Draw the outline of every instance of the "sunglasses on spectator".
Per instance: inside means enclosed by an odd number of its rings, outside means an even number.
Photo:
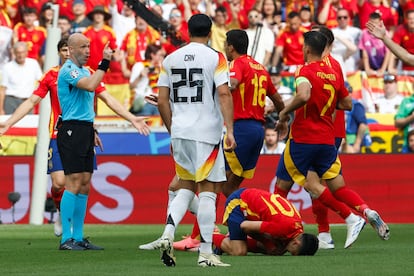
[[[170,18],[177,18],[181,17],[181,14],[175,13],[176,14],[172,14],[171,13]]]
[[[340,20],[344,19],[348,19],[348,16],[338,16],[337,19]]]
[[[397,78],[393,75],[385,75],[383,81],[384,79],[384,83],[391,83],[395,81],[396,79]]]

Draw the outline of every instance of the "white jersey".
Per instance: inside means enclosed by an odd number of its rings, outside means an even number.
[[[192,42],[187,45],[177,50],[165,58],[163,62],[163,66],[159,76],[158,86],[166,87],[170,87],[170,102],[172,113],[171,138],[177,138],[191,140],[213,144],[218,144],[221,140],[223,125],[223,120],[220,108],[216,87],[224,84],[229,85],[229,74],[227,61],[223,54],[214,50],[206,45],[199,43]]]

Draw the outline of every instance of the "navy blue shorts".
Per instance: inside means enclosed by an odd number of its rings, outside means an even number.
[[[316,172],[321,179],[330,179],[334,178],[341,173],[341,164],[337,153],[337,149],[335,145],[317,144],[305,144],[295,143],[293,140],[289,139],[286,144],[285,150],[282,155],[277,168],[276,176],[282,180],[295,182],[302,186],[305,184],[307,174],[308,170],[312,170]]]
[[[224,215],[224,219],[223,223],[228,225],[229,235],[230,240],[247,240],[247,236],[245,232],[240,227],[241,223],[246,220],[244,215],[240,208],[240,194],[247,188],[240,188],[232,193],[226,200],[226,206]]]
[[[256,166],[264,140],[264,128],[262,123],[256,120],[237,120],[234,124],[234,134],[237,146],[233,152],[225,152],[226,167],[226,171],[231,170],[234,175],[249,179],[253,178]]]

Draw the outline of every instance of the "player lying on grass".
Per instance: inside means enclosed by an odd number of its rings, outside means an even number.
[[[318,248],[318,240],[316,236],[312,234],[304,233],[301,217],[295,207],[286,199],[277,194],[272,194],[263,190],[251,188],[242,188],[232,193],[227,199],[223,222],[228,226],[229,234],[225,235],[217,233],[213,234],[213,242],[218,250],[233,255],[240,256],[247,255],[247,252],[263,253],[269,255],[282,255],[289,251],[293,256],[302,255],[314,255]]]

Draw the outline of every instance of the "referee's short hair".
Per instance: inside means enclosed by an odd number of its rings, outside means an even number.
[[[188,27],[190,35],[190,36],[195,37],[207,37],[211,31],[212,23],[211,18],[204,14],[196,14],[192,16],[191,17],[188,22]]]

